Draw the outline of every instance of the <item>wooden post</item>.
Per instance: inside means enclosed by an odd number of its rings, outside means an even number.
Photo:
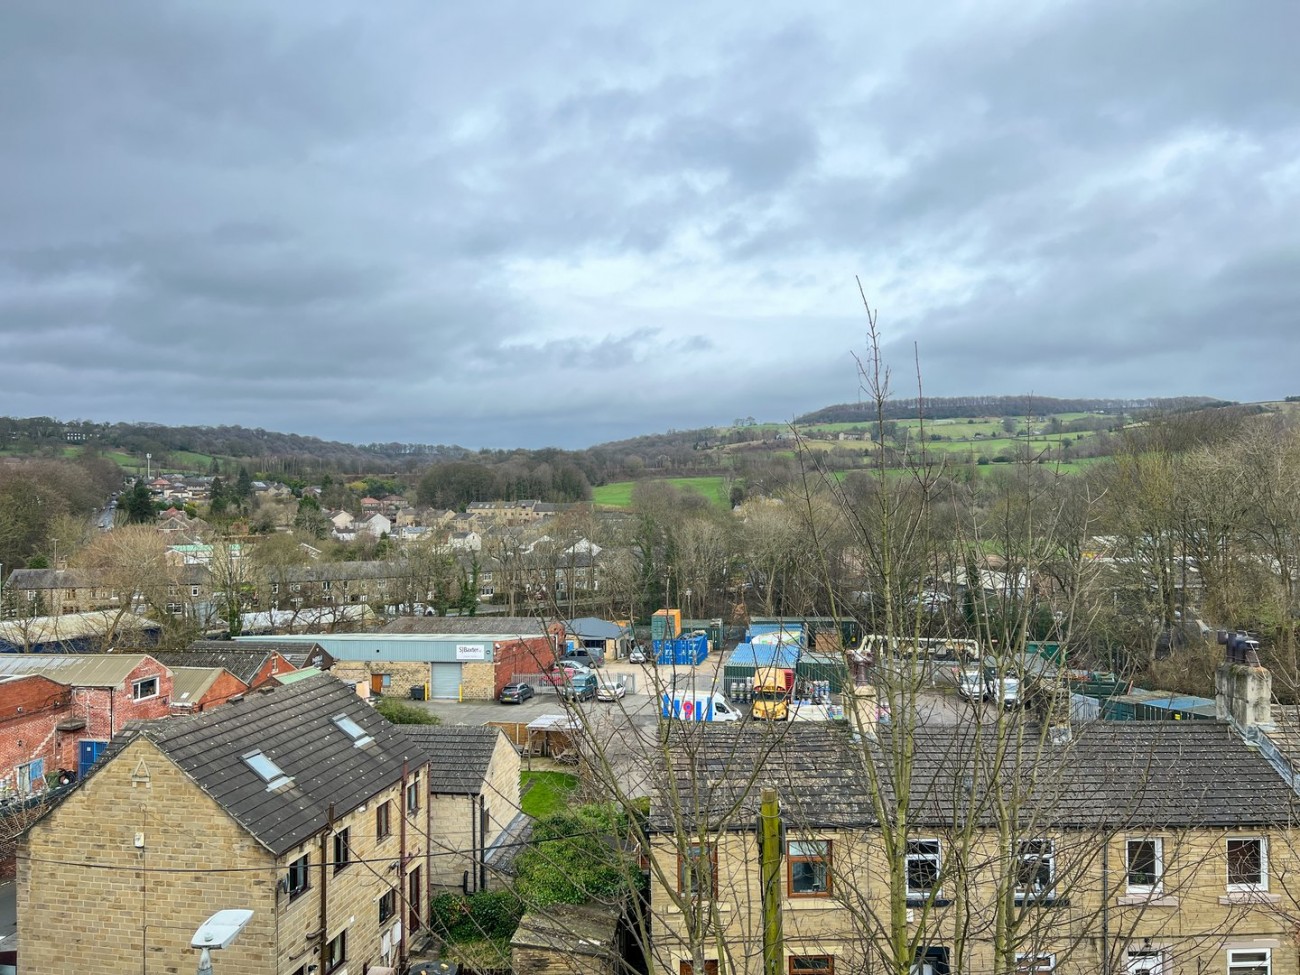
[[[763,975],[783,975],[784,955],[782,921],[782,829],[779,800],[775,788],[766,787],[761,790],[760,823],[760,853],[762,888],[763,934]]]

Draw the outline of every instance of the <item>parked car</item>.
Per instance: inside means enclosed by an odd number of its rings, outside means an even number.
[[[958,672],[957,679],[957,688],[959,696],[968,701],[974,702],[987,700],[988,694],[988,685],[982,668],[966,668]]]
[[[535,696],[535,691],[531,684],[524,682],[515,682],[506,685],[499,696],[499,702],[521,704],[525,701]]]
[[[627,691],[625,680],[621,678],[607,679],[600,681],[597,690],[597,700],[604,702],[613,702],[625,697]]]
[[[1013,677],[1003,677],[1001,681],[1000,693],[997,694],[997,699],[1003,708],[1008,710],[1020,706],[1020,679]],[[999,682],[995,680],[992,685],[996,689]]]
[[[591,701],[597,696],[597,677],[593,674],[588,672],[583,674],[574,674],[561,685],[557,685],[557,692],[564,701]]]
[[[639,664],[643,664],[647,662],[647,657],[644,648],[638,645],[630,651],[628,659],[630,663]]]
[[[593,673],[591,669],[573,661],[563,660],[542,676],[542,680],[546,683],[558,687],[575,675],[589,675]]]
[[[604,655],[601,650],[593,648],[576,648],[566,651],[564,658],[566,662],[571,661],[589,667],[601,667],[604,662]]]

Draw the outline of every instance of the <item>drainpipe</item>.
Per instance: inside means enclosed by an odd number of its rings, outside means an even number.
[[[486,836],[488,829],[488,816],[485,804],[485,798],[480,794],[479,799],[479,831],[480,845],[479,868],[480,873],[479,886],[480,891],[486,889],[487,874],[486,859]]]
[[[464,872],[470,876],[465,885],[471,893],[478,890],[478,839],[474,834],[478,827],[478,818],[477,811],[474,807],[474,796],[467,796],[469,803],[469,870]]]
[[[1102,854],[1101,914],[1102,930],[1102,962],[1101,975],[1110,975],[1111,965],[1109,950],[1110,946],[1109,923],[1109,837],[1103,841]]]
[[[321,969],[323,972],[327,963],[326,953],[329,940],[327,917],[327,898],[330,856],[329,847],[333,831],[335,816],[335,805],[331,802],[328,807],[327,816],[327,828],[321,833],[320,844],[320,891],[319,914],[320,932],[318,949]]]
[[[408,892],[406,871],[407,857],[407,837],[406,820],[408,813],[406,802],[407,796],[408,763],[404,757],[402,765],[401,788],[399,800],[400,818],[398,882],[399,888],[400,920],[398,954],[399,959],[398,972],[407,972],[407,953],[409,918],[410,912],[407,897]]]

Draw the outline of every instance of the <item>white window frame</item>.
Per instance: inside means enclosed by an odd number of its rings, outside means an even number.
[[[132,682],[132,700],[136,702],[152,699],[160,695],[160,682],[158,676],[150,676]],[[151,693],[142,693],[141,689],[152,682],[153,689]]]
[[[1225,838],[1226,881],[1226,891],[1231,892],[1266,892],[1268,888],[1268,851],[1267,836],[1229,836]],[[1232,865],[1229,850],[1231,844],[1237,842],[1254,842],[1259,845],[1260,863],[1260,878],[1258,882],[1246,883],[1231,883],[1231,873]]]
[[[1157,975],[1166,975],[1168,960],[1167,950],[1163,948],[1143,948],[1129,948],[1125,958],[1125,969],[1126,975],[1145,975],[1153,972]]]
[[[1056,965],[1056,957],[1055,953],[1029,952],[1027,953],[1016,953],[1015,958],[1017,975],[1032,973],[1047,972],[1054,972]]]
[[[1128,894],[1139,895],[1153,895],[1162,893],[1164,873],[1163,839],[1159,837],[1126,837],[1125,852],[1126,887]],[[1154,882],[1150,884],[1133,883],[1131,879],[1133,871],[1132,844],[1151,843],[1154,849]]]
[[[926,898],[938,895],[941,889],[942,845],[940,839],[930,838],[907,840],[905,858],[905,874],[906,894],[909,899]],[[931,888],[913,888],[911,884],[911,872],[910,867],[913,862],[928,862],[933,864],[935,882]],[[933,852],[913,850],[923,844],[933,844]]]
[[[1241,948],[1239,949],[1229,949],[1227,953],[1227,975],[1257,975],[1262,971],[1263,975],[1271,975],[1271,948]],[[1245,959],[1241,956],[1252,956]]]
[[[1035,838],[1035,839],[1020,841],[1017,845],[1015,852],[1017,870],[1015,896],[1023,900],[1050,900],[1055,896],[1056,868],[1056,853],[1054,840],[1045,838]],[[1020,867],[1027,863],[1040,864],[1045,863],[1048,871],[1048,883],[1045,889],[1032,888],[1026,889],[1021,887]],[[1040,850],[1045,847],[1047,853],[1026,854],[1024,848],[1034,844],[1039,845]]]

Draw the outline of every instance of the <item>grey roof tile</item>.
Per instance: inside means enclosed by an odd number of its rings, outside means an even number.
[[[1229,828],[1292,823],[1297,819],[1297,797],[1265,759],[1222,722],[1093,722],[1081,727],[1070,741],[1054,745],[1029,721],[1019,728],[1019,745],[999,751],[995,737],[973,725],[917,727],[909,735],[913,756],[908,815],[917,825],[949,826],[959,821],[993,822],[992,796],[1017,796],[1020,821],[1063,827],[1140,825],[1159,829],[1200,826]],[[728,823],[725,828],[752,829],[762,785],[776,786],[790,820],[826,827],[865,826],[873,823],[872,783],[863,749],[843,727],[815,724],[775,725],[691,725],[676,729],[681,741],[671,751],[676,789],[689,822]],[[896,806],[889,737],[869,748],[886,811]],[[651,820],[659,829],[668,827],[666,791],[660,791]]]
[[[253,836],[278,856],[292,849],[327,825],[330,807],[333,803],[336,817],[345,814],[400,780],[404,759],[412,770],[425,764],[419,748],[354,693],[352,688],[327,675],[322,675],[291,684],[262,690],[194,717],[172,718],[132,725],[128,734],[147,737]],[[258,749],[293,780],[275,792],[241,757]],[[361,748],[331,720],[337,714],[346,714],[374,740]]]
[[[430,791],[439,794],[463,794],[476,795],[482,792],[493,753],[503,734],[498,728],[464,726],[400,725],[399,729],[422,749],[430,763]]]

